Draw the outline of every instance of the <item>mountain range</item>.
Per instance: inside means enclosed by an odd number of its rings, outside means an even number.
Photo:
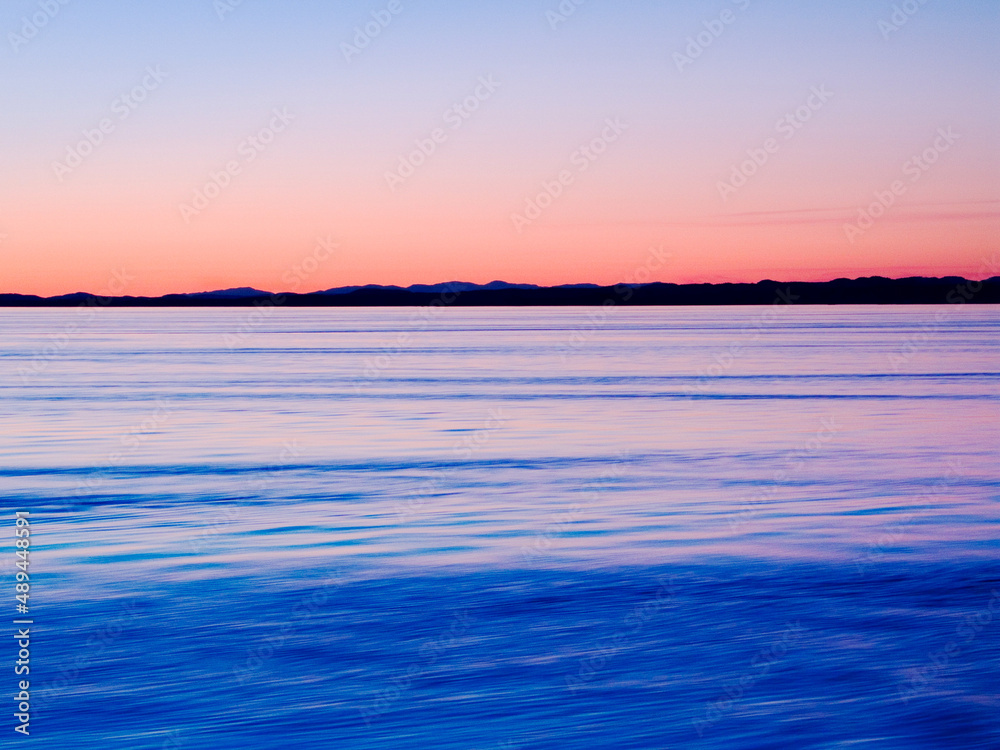
[[[155,297],[105,297],[82,292],[46,298],[33,295],[0,294],[0,307],[65,307],[81,305],[118,307],[277,306],[532,306],[705,305],[838,304],[949,304],[972,303],[1000,304],[1000,276],[977,282],[959,277],[932,278],[920,277],[893,279],[878,276],[822,282],[781,282],[766,280],[754,283],[687,284],[659,283],[602,286],[595,284],[570,284],[550,287],[494,281],[483,285],[460,281],[406,287],[373,285],[339,287],[305,294],[275,293],[247,287]]]

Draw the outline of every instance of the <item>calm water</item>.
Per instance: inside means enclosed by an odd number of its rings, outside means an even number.
[[[0,488],[5,509],[32,511],[33,721],[27,746],[42,748],[367,748],[501,750],[548,748],[1000,748],[1000,308],[919,307],[624,309],[276,310],[0,310]]]

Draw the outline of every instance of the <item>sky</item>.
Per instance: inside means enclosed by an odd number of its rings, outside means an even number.
[[[360,1],[173,0],[168,4],[81,0],[7,0],[0,11],[0,171],[0,292],[54,295],[79,291],[149,295],[238,287],[304,292],[346,285],[508,281],[535,284],[815,280],[872,275],[1000,275],[1000,4],[993,0],[657,0],[390,0]]]

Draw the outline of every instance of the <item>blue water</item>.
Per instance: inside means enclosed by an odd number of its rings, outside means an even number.
[[[347,310],[3,310],[0,315],[0,495],[12,530],[14,510],[31,511],[32,723],[28,740],[4,727],[0,746],[50,748],[434,748],[480,750],[555,748],[1000,748],[1000,308],[933,307]],[[4,648],[4,692],[14,694],[13,648]]]

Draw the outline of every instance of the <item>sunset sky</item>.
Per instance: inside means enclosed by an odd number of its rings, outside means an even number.
[[[818,280],[867,274],[995,276],[1000,226],[1000,6],[995,0],[726,0],[675,2],[589,0],[357,1],[174,0],[165,4],[101,0],[9,0],[0,11],[2,126],[0,201],[0,291],[49,295],[80,291],[153,295],[241,286],[304,292],[344,285],[506,280],[542,284],[631,281],[659,247],[656,281]],[[318,240],[337,243],[328,254]]]

